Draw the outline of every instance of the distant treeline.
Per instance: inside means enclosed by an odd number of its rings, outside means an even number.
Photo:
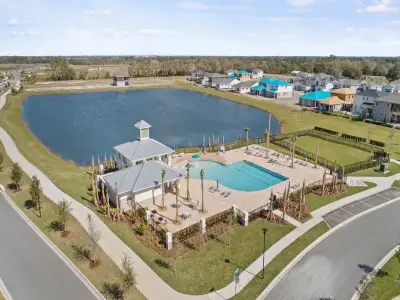
[[[70,68],[68,68],[68,64],[79,65],[99,65],[122,64],[126,66],[131,77],[176,76],[183,76],[190,75],[190,71],[197,69],[201,69],[210,72],[223,73],[229,69],[243,69],[250,70],[256,68],[262,69],[265,73],[272,74],[289,74],[294,70],[302,71],[312,73],[324,73],[333,75],[337,75],[341,74],[347,77],[355,79],[361,79],[363,75],[387,76],[390,80],[395,80],[400,78],[400,58],[390,57],[337,57],[332,55],[328,57],[194,57],[160,56],[148,57],[126,56],[95,56],[73,57],[22,57],[18,56],[10,57],[0,57],[0,64],[33,64],[47,63],[52,65],[53,69],[56,74],[55,78],[66,79],[77,79],[78,75]]]

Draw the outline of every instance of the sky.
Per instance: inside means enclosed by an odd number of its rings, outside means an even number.
[[[0,55],[181,55],[258,56],[326,56],[332,54],[339,56],[400,56],[400,0],[181,0],[80,0],[0,0]]]

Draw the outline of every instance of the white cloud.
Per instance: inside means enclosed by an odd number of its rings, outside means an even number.
[[[113,11],[109,10],[103,10],[101,11],[90,11],[83,13],[80,17],[81,19],[86,20],[90,18],[95,17],[105,16],[112,15],[113,13]]]
[[[173,30],[157,29],[153,29],[147,28],[149,29],[142,29],[137,32],[138,34],[142,35],[153,36],[158,35],[156,36],[165,35],[174,35],[178,33],[178,32]]]
[[[36,33],[34,31],[30,30],[26,31],[12,31],[11,34],[15,37],[25,37],[34,36]]]
[[[374,1],[375,5],[368,6],[364,8],[357,9],[358,14],[359,13],[364,13],[362,12],[369,13],[378,13],[395,12],[399,11],[399,7],[393,6],[391,5],[390,0],[376,0]]]
[[[184,1],[179,3],[179,7],[186,9],[193,10],[249,10],[248,6],[249,2],[248,1],[244,1],[240,4],[234,5],[209,5],[201,2],[193,1]]]
[[[314,0],[288,0],[288,2],[289,4],[294,6],[297,7],[301,7],[308,6],[314,4]]]
[[[9,20],[8,24],[11,26],[16,26],[20,23],[18,21],[15,17],[13,17]]]
[[[399,25],[400,27],[400,20],[395,20],[397,21],[393,21],[392,24],[395,25]]]
[[[299,18],[295,17],[274,17],[273,20],[277,22],[284,22],[282,23],[291,22],[295,22],[299,20]]]

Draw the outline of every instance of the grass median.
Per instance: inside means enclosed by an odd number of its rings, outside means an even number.
[[[307,232],[292,243],[269,263],[265,268],[265,276],[262,280],[262,271],[258,273],[244,289],[231,299],[236,300],[241,300],[256,299],[262,292],[283,269],[299,254],[314,241],[329,230],[325,222],[321,222],[321,223],[312,228]]]
[[[56,211],[57,205],[43,195],[41,202],[42,217],[40,218],[36,210],[28,208],[26,204],[30,198],[29,191],[29,186],[31,182],[30,178],[25,174],[23,174],[21,185],[21,191],[15,193],[7,187],[11,183],[10,176],[12,167],[12,163],[8,156],[5,155],[5,160],[3,164],[3,169],[0,173],[0,182],[6,189],[7,193],[25,215],[54,243],[80,270],[92,283],[100,292],[104,292],[103,283],[120,283],[122,273],[118,266],[99,248],[96,256],[101,260],[101,265],[91,270],[87,260],[80,260],[73,249],[73,246],[85,245],[90,241],[90,237],[75,218],[71,217],[68,223],[68,230],[72,233],[67,237],[61,237],[61,233],[50,229],[50,222],[57,220]],[[147,299],[135,288],[126,299]],[[0,152],[5,154],[3,145],[0,142]]]
[[[400,281],[397,279],[400,275],[400,260],[394,255],[383,267],[376,278],[375,277],[374,284],[372,290],[372,297],[369,299],[391,300],[400,295]]]

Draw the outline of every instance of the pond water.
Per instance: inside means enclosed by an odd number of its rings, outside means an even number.
[[[179,147],[191,145],[201,145],[203,133],[208,143],[208,137],[216,136],[225,137],[225,142],[237,140],[239,132],[244,137],[243,127],[249,127],[249,137],[263,136],[264,128],[268,127],[268,114],[264,111],[217,97],[180,89],[166,88],[125,91],[79,93],[30,96],[24,101],[22,117],[32,132],[53,152],[67,160],[71,160],[79,164],[90,164],[92,155],[104,157],[104,153],[113,153],[113,146],[136,139],[135,123],[142,119],[151,124],[150,137],[172,147]],[[280,132],[281,122],[272,117],[271,126],[272,135]]]

